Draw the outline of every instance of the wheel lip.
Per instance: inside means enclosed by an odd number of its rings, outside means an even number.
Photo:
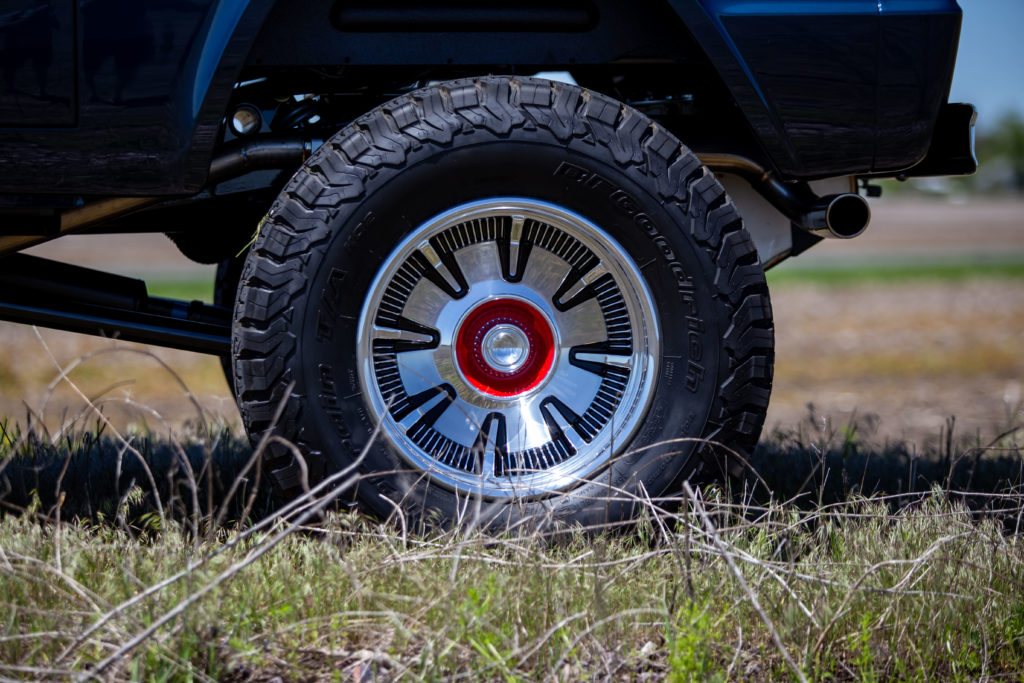
[[[661,363],[661,337],[657,309],[638,265],[618,241],[590,220],[571,209],[539,199],[515,196],[498,196],[465,202],[436,214],[416,227],[388,253],[371,282],[360,311],[356,332],[357,370],[364,403],[397,455],[434,483],[457,492],[471,493],[490,499],[523,499],[549,495],[577,486],[603,470],[624,453],[620,444],[628,444],[640,428],[656,393],[657,371]],[[611,438],[608,448],[615,448],[615,456],[602,455],[604,448],[583,458],[578,454],[551,468],[499,479],[485,474],[455,473],[450,468],[442,469],[435,459],[419,452],[419,448],[395,423],[377,383],[373,367],[372,337],[369,333],[376,315],[376,305],[395,269],[392,264],[402,264],[415,249],[432,235],[482,215],[529,215],[573,235],[587,246],[615,257],[612,263],[620,276],[632,272],[633,277],[615,277],[616,284],[632,296],[644,315],[632,322],[635,327],[633,359],[645,362],[634,362],[627,387],[641,382],[640,392],[624,391],[624,397],[632,395],[634,401],[625,411],[627,418]],[[495,402],[514,401],[523,397],[487,397]],[[599,430],[602,435],[620,414],[618,406],[611,421]],[[501,488],[493,485],[496,479],[511,483]],[[559,364],[562,354],[556,349],[554,367]],[[644,341],[644,352],[639,354],[635,346]],[[552,329],[558,339],[560,327],[553,323]],[[373,315],[367,315],[373,302]]]

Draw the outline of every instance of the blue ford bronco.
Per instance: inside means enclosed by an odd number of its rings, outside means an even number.
[[[972,173],[974,107],[947,102],[962,16],[955,0],[469,0],[6,0],[0,7],[0,318],[221,355],[250,437],[270,436],[263,468],[282,497],[343,478],[353,499],[373,513],[452,522],[472,503],[485,524],[499,527],[539,519],[574,524],[617,522],[635,515],[641,498],[673,494],[688,477],[739,473],[762,428],[772,382],[773,324],[764,270],[826,238],[853,238],[867,227],[874,178]],[[191,260],[219,264],[212,305],[150,297],[144,282],[20,252],[66,234],[165,232]]]

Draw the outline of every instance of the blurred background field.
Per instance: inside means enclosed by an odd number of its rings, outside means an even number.
[[[936,197],[911,188],[894,192],[887,188],[886,196],[872,202],[874,217],[867,234],[850,242],[828,241],[769,272],[777,339],[776,378],[766,428],[788,430],[807,420],[840,425],[856,420],[863,436],[925,444],[937,440],[948,417],[956,415],[958,434],[986,438],[1021,420],[1024,382],[1024,202],[1012,195],[947,194]],[[198,417],[195,405],[185,397],[186,386],[205,411],[204,420],[219,420],[240,429],[237,410],[216,358],[184,352],[2,323],[0,332],[0,415],[43,422],[52,430],[83,414],[86,403],[66,382],[55,382],[61,365],[84,394],[98,404],[117,427],[142,426],[164,432],[163,423],[173,427]],[[157,295],[210,300],[213,268],[190,263],[161,235],[71,236],[37,248],[35,253],[146,278]]]

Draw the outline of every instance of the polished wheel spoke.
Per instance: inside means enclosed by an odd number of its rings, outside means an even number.
[[[602,366],[620,369],[628,372],[633,367],[634,359],[631,354],[591,353],[584,352],[575,355],[575,359],[583,363],[593,366]]]
[[[435,399],[453,396],[455,391],[444,385],[439,385],[413,395],[396,399],[391,409],[392,416],[400,423],[404,422],[410,415],[414,415],[418,420],[424,413],[423,408],[429,404]]]
[[[568,358],[569,363],[574,366],[600,376],[605,376],[613,372],[629,372],[634,363],[633,350],[627,347],[615,346],[608,342],[601,342],[597,343],[573,346],[569,351]]]
[[[460,298],[466,295],[468,286],[465,276],[460,268],[457,260],[450,251],[442,251],[439,255],[435,244],[428,243],[422,246],[419,252],[424,262],[423,276],[452,298]]]
[[[372,332],[374,340],[380,340],[386,342],[406,342],[407,344],[416,345],[420,348],[433,348],[437,345],[436,340],[440,338],[437,331],[425,326],[423,331],[418,331],[375,325],[373,325]]]
[[[488,414],[482,423],[472,448],[475,459],[476,471],[483,475],[491,475],[495,474],[496,459],[504,456],[508,451],[506,420],[505,415],[499,412],[493,412]]]
[[[526,220],[524,216],[512,215],[509,230],[501,230],[495,240],[495,245],[503,279],[513,283],[522,281],[533,250],[533,241],[524,238],[523,231]]]

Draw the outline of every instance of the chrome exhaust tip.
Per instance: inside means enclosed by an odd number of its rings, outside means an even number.
[[[846,193],[824,197],[807,213],[800,226],[814,234],[824,237],[843,239],[851,239],[863,233],[869,224],[871,215],[870,208],[865,198],[855,193]]]

